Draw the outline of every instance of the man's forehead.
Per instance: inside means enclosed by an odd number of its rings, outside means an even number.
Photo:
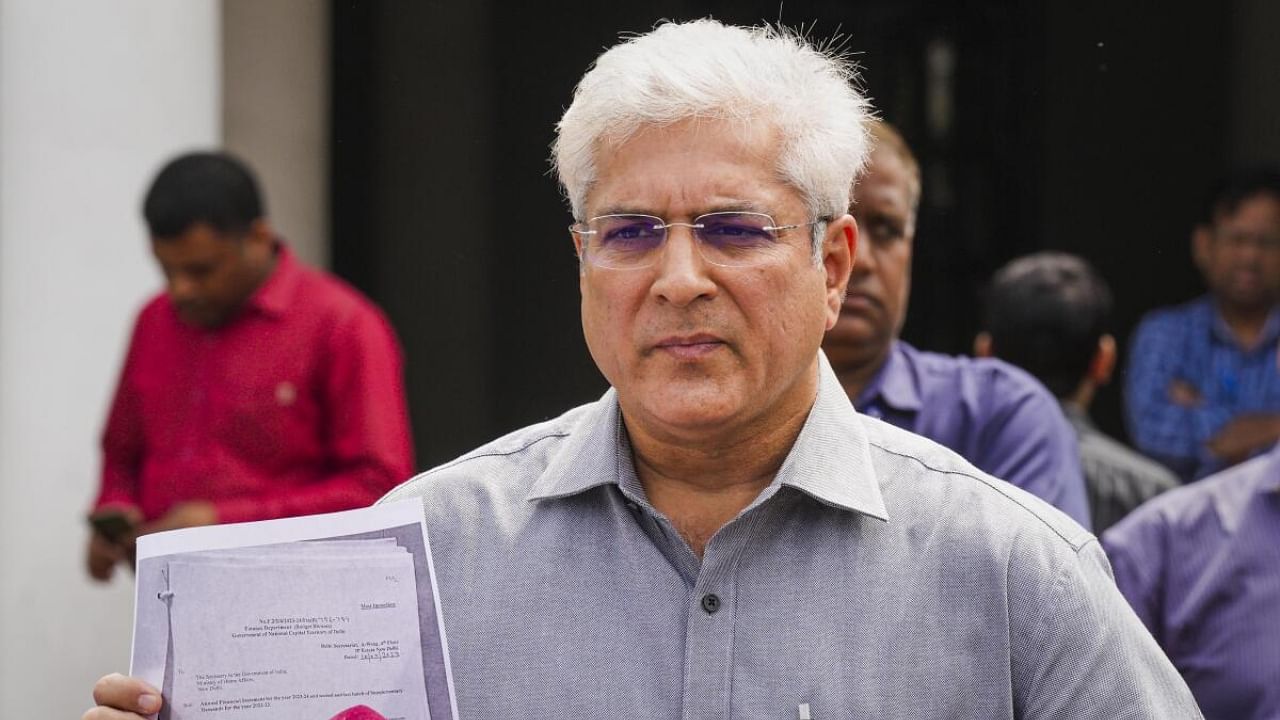
[[[1260,191],[1242,198],[1232,206],[1219,206],[1214,215],[1214,224],[1230,224],[1251,219],[1276,222],[1280,222],[1280,196],[1264,191]]]
[[[641,122],[623,131],[608,133],[600,138],[596,147],[597,156],[613,154],[631,144],[651,142],[662,144],[673,143],[688,140],[695,144],[703,142],[732,142],[745,152],[753,152],[762,156],[775,157],[783,136],[778,124],[763,114],[755,113],[729,118],[702,116],[692,116],[666,122]]]
[[[872,197],[897,199],[908,205],[912,205],[913,191],[912,175],[904,161],[894,152],[884,149],[878,149],[872,154],[869,164],[855,183],[852,196],[853,204],[869,201]]]
[[[211,229],[195,231],[190,231],[173,238],[153,238],[151,243],[153,252],[158,258],[175,262],[211,261],[220,259],[236,252],[238,245],[234,239],[224,236]]]
[[[790,205],[803,202],[798,193],[771,175],[758,176],[759,182],[743,183],[727,175],[708,175],[700,181],[658,183],[643,181],[623,182],[607,186],[598,186],[588,195],[587,208],[590,216],[617,214],[652,214],[671,220],[677,219],[672,213],[692,216],[714,212],[738,211],[772,214],[788,209]]]
[[[587,207],[592,215],[626,212],[646,212],[673,207],[704,212],[727,210],[769,212],[796,193],[782,178],[776,163],[780,150],[777,131],[770,123],[740,123],[702,119],[661,126],[648,126],[624,139],[602,142],[597,151],[597,175],[587,195]]]
[[[736,211],[768,214],[777,210],[776,204],[762,202],[758,199],[720,194],[685,194],[678,197],[667,196],[646,198],[639,194],[630,199],[604,200],[597,204],[591,204],[592,215],[635,214],[661,214],[675,207],[698,215],[707,213]]]

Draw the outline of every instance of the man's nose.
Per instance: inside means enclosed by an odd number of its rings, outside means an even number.
[[[1237,244],[1236,249],[1237,257],[1246,263],[1253,264],[1260,262],[1263,256],[1266,243],[1265,239],[1259,236],[1249,236],[1241,239]]]
[[[661,249],[656,268],[657,275],[651,287],[651,294],[677,306],[686,306],[701,297],[710,297],[716,293],[717,286],[709,275],[710,266],[697,246],[697,241],[691,228],[679,226],[668,227],[666,239]]]
[[[852,275],[856,276],[860,275],[864,275],[874,270],[876,264],[875,255],[872,248],[872,241],[868,234],[861,234],[858,238],[856,245]]]
[[[168,291],[171,298],[175,303],[179,303],[192,300],[196,295],[196,284],[189,278],[180,274],[175,274],[168,279]]]

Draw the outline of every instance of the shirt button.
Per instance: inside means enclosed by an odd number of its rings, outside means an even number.
[[[629,510],[634,512],[638,510],[639,508],[638,504],[629,500],[626,504],[626,506]]]
[[[701,598],[701,606],[704,611],[709,614],[714,614],[720,609],[721,601],[719,597],[713,593],[708,593]]]

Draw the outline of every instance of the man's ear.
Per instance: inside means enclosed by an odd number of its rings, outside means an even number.
[[[585,259],[583,255],[584,248],[583,241],[585,236],[580,233],[570,230],[570,234],[578,262],[578,267],[580,275],[585,275]]]
[[[1203,224],[1197,224],[1192,233],[1192,257],[1195,265],[1203,272],[1208,265],[1208,258],[1212,241],[1212,230],[1211,226]]]
[[[1117,347],[1114,337],[1109,334],[1105,334],[1098,339],[1098,345],[1090,362],[1088,373],[1088,378],[1098,386],[1106,385],[1112,378],[1117,359]]]
[[[825,274],[828,312],[826,329],[830,330],[838,319],[843,302],[856,253],[858,239],[858,229],[853,217],[847,214],[828,222],[822,250],[822,261]]]
[[[276,247],[276,235],[267,218],[260,218],[251,222],[243,237],[243,250],[258,263],[269,263],[274,255]]]
[[[985,331],[981,331],[975,337],[973,343],[973,353],[975,357],[988,358],[994,356],[992,338],[989,333]]]

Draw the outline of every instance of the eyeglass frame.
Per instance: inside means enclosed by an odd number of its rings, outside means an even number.
[[[1280,251],[1280,237],[1259,233],[1237,233],[1225,232],[1215,227],[1211,232],[1214,241],[1222,244],[1234,251],[1249,246],[1253,246],[1264,252],[1273,252]]]
[[[660,217],[643,213],[611,213],[592,217],[584,221],[575,222],[568,227],[571,234],[585,236],[582,248],[582,261],[595,267],[614,270],[635,270],[644,269],[656,264],[657,253],[653,253],[653,258],[644,264],[629,266],[615,266],[594,264],[588,258],[590,245],[588,240],[589,236],[595,235],[600,231],[585,229],[588,224],[605,218],[638,218],[656,221],[652,229],[663,233],[661,242],[654,250],[661,248],[666,243],[669,236],[669,229],[675,227],[686,227],[691,230],[700,255],[706,261],[718,267],[750,267],[758,263],[748,263],[741,265],[727,265],[711,259],[704,253],[702,248],[706,243],[697,232],[706,226],[698,221],[715,216],[754,216],[767,218],[769,224],[758,229],[773,233],[773,243],[779,243],[778,234],[782,231],[817,225],[830,222],[831,217],[820,217],[806,222],[783,225],[776,225],[776,220],[768,213],[749,211],[726,210],[703,213],[693,218],[693,222],[668,222]]]

